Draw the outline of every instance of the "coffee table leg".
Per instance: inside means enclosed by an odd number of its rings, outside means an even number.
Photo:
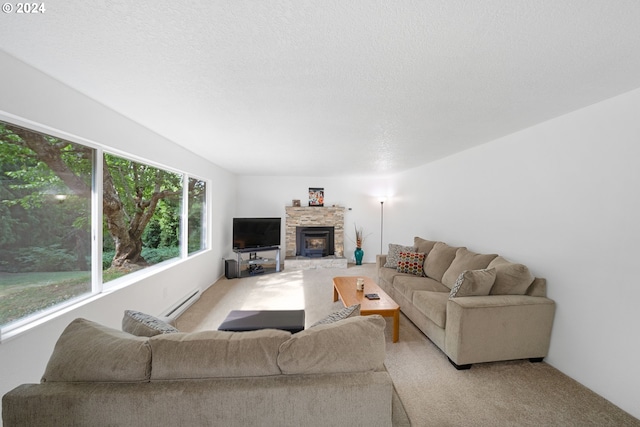
[[[398,342],[399,338],[399,310],[394,311],[393,320],[393,343]]]
[[[335,286],[334,285],[333,292],[333,300],[334,302],[338,301],[338,292]]]

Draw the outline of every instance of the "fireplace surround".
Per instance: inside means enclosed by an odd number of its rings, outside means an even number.
[[[348,262],[344,256],[344,221],[345,207],[306,207],[286,206],[285,233],[285,269],[339,268],[346,268]],[[298,242],[298,228],[305,228],[321,230],[333,228],[333,242],[326,242],[324,246],[328,246],[327,254],[318,255],[317,247],[311,254],[301,255],[299,248],[303,248],[303,243]],[[312,247],[318,242],[312,242]]]

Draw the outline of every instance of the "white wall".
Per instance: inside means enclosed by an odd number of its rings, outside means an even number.
[[[548,279],[548,295],[558,303],[547,362],[640,419],[640,366],[637,362],[640,349],[637,328],[640,324],[640,288],[635,272],[640,256],[640,169],[637,163],[640,158],[640,90],[636,90],[492,142],[393,177],[389,185],[397,191],[397,197],[386,206],[387,230],[400,243],[410,243],[414,235],[467,247],[473,251],[499,254],[529,266],[535,274]]]
[[[386,179],[378,177],[299,177],[283,177],[251,176],[247,177],[238,177],[238,189],[236,211],[239,217],[279,217],[283,218],[281,251],[285,253],[285,206],[292,206],[292,199],[300,199],[302,207],[308,205],[308,191],[311,186],[324,188],[325,199],[324,206],[335,205],[345,207],[345,257],[354,262],[353,255],[355,248],[355,225],[363,228],[365,238],[363,246],[364,254],[363,262],[375,262],[375,257],[380,251],[380,195],[387,194]],[[385,238],[385,249],[388,242]]]
[[[640,156],[640,89],[430,164],[388,177],[239,177],[238,182],[237,211],[238,216],[285,216],[284,209],[295,198],[306,204],[308,187],[325,187],[326,205],[336,204],[352,208],[346,215],[346,232],[353,239],[352,225],[355,221],[371,234],[365,244],[365,262],[373,262],[380,249],[380,207],[377,196],[383,194],[391,196],[384,204],[384,247],[389,243],[412,244],[415,235],[466,247],[473,251],[498,254],[529,266],[535,275],[548,279],[548,295],[558,303],[550,351],[547,362],[639,418],[640,367],[637,361],[640,345],[634,327],[640,326],[640,291],[634,269],[640,256],[640,169],[636,163]],[[355,245],[347,239],[345,253],[351,257]]]
[[[124,309],[135,309],[159,315],[195,288],[206,289],[222,275],[222,259],[225,250],[231,246],[231,232],[227,226],[233,216],[235,201],[235,176],[210,163],[84,96],[5,54],[0,51],[0,111],[27,119],[49,127],[140,156],[152,161],[188,172],[209,181],[211,192],[212,250],[204,252],[176,265],[169,267],[126,288],[112,292],[48,322],[0,343],[0,396],[21,383],[39,382],[56,340],[66,325],[75,318],[84,317],[119,329]]]

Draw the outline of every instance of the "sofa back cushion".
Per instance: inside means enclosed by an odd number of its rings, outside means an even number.
[[[436,242],[432,249],[427,256],[425,262],[424,267],[425,275],[441,282],[444,274],[451,264],[456,256],[456,252],[459,248],[450,246],[442,242]]]
[[[492,260],[498,256],[497,254],[477,254],[465,248],[459,248],[456,252],[455,257],[451,264],[442,277],[442,283],[448,287],[452,288],[463,271],[468,270],[478,270],[487,268],[487,267]]]
[[[157,335],[149,339],[153,355],[151,380],[165,380],[228,377],[240,377],[277,375],[281,373],[277,363],[278,348],[291,337],[291,333],[281,330],[265,329],[245,332],[207,331],[188,333],[178,333]]]
[[[62,333],[55,346],[42,378],[42,382],[144,382],[149,381],[151,366],[151,350],[147,338],[133,336],[125,332],[110,328],[82,318],[78,318],[71,322]]]
[[[433,248],[437,242],[424,239],[416,236],[415,238],[414,236],[414,247],[416,252],[423,253],[424,253],[426,257]]]
[[[385,340],[384,331],[386,322],[380,315],[370,315],[347,318],[331,324],[321,325],[296,333],[287,341],[280,346],[280,352],[278,356],[278,364],[283,374],[306,374],[358,372],[384,369],[385,351]]]
[[[512,263],[500,256],[490,262],[487,268],[495,268],[496,272],[496,278],[490,294],[495,295],[525,295],[529,287],[533,282],[535,278],[526,266],[522,264]]]

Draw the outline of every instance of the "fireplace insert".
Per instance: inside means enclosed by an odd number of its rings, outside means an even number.
[[[331,255],[334,255],[335,244],[334,241],[334,227],[314,226],[308,227],[296,227],[296,255],[306,257],[323,257]]]

